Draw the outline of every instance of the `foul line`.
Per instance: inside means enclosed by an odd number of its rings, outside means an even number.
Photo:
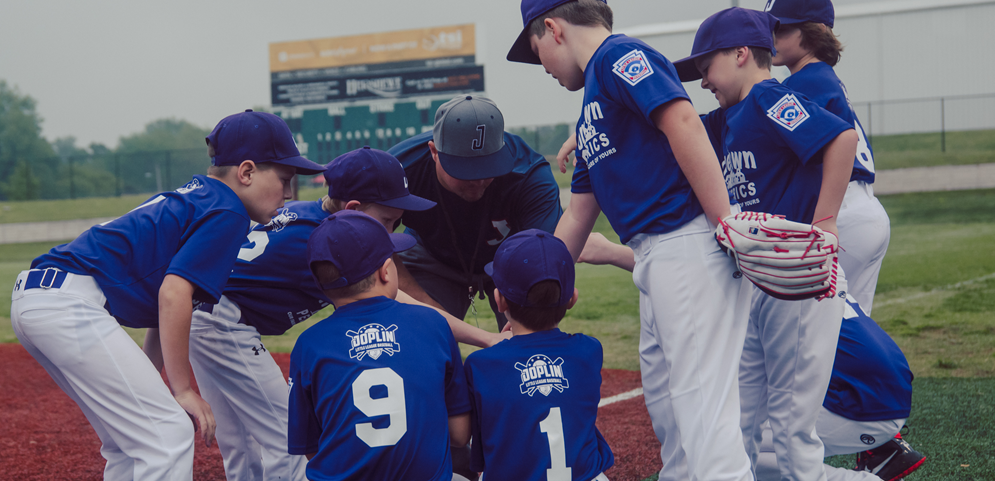
[[[643,388],[641,387],[630,391],[606,398],[601,399],[598,406],[600,408],[614,403],[624,401],[636,397],[643,395]]]
[[[975,279],[960,282],[932,289],[932,290],[903,298],[893,299],[874,304],[873,307],[877,307],[903,303],[913,300],[932,295],[943,291],[956,289],[965,286],[981,282],[995,278],[995,272]]]

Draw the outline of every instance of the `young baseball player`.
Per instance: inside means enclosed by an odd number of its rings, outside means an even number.
[[[215,425],[210,406],[191,389],[188,342],[193,305],[218,302],[250,222],[268,223],[291,194],[290,184],[295,172],[314,174],[324,168],[300,156],[288,127],[278,116],[249,111],[224,118],[206,139],[212,163],[207,176],[198,176],[177,191],[161,193],[120,218],[91,228],[69,244],[58,246],[33,261],[30,270],[20,273],[13,289],[11,315],[13,327],[21,343],[47,371],[63,391],[79,405],[102,442],[101,454],[106,460],[104,479],[191,479],[195,427],[209,446],[214,435]],[[137,328],[158,328],[169,387],[163,383],[157,368],[119,325]]]
[[[847,295],[846,304],[829,387],[818,415],[816,430],[825,447],[825,456],[859,453],[856,471],[826,466],[827,479],[831,481],[878,480],[895,481],[918,469],[925,461],[925,456],[914,450],[898,434],[911,410],[912,386],[913,377],[904,354],[891,338],[862,309],[852,295]]]
[[[851,125],[770,78],[770,62],[777,19],[766,13],[739,8],[725,9],[706,19],[697,31],[691,55],[675,64],[682,81],[702,80],[701,86],[715,93],[721,107],[702,118],[722,152],[722,167],[729,192],[745,211],[769,212],[786,216],[787,220],[817,225],[831,235],[836,235],[835,220],[850,177],[857,138]],[[753,454],[762,424],[769,418],[774,434],[774,444],[782,479],[820,479],[824,476],[822,443],[814,433],[818,410],[828,386],[845,302],[846,281],[841,269],[834,281],[837,295],[819,301],[815,299],[796,301],[780,300],[754,287],[749,326],[739,371],[743,435],[748,452]]]
[[[849,184],[841,206],[837,224],[841,239],[847,239],[838,257],[847,277],[849,291],[870,314],[878,276],[890,237],[890,221],[886,212],[872,192],[875,173],[873,154],[861,125],[850,103],[845,86],[836,75],[832,67],[839,61],[842,47],[832,30],[835,15],[831,0],[779,0],[768,7],[770,13],[781,20],[775,42],[777,54],[773,59],[773,65],[789,67],[791,74],[784,82],[784,86],[805,95],[814,102],[852,125],[858,136],[857,151]]]
[[[472,407],[471,469],[484,472],[484,479],[557,480],[607,480],[603,472],[614,464],[613,453],[595,425],[600,394],[603,351],[598,340],[582,334],[565,334],[557,327],[566,312],[577,300],[574,278],[573,258],[563,242],[545,231],[533,229],[515,234],[504,241],[486,270],[496,283],[495,298],[499,308],[507,317],[514,335],[510,340],[471,354],[465,362]]]
[[[326,306],[329,301],[312,281],[306,261],[307,239],[318,224],[331,213],[345,209],[363,211],[391,230],[405,210],[417,211],[432,208],[435,203],[410,194],[406,187],[406,177],[398,160],[385,152],[366,147],[342,155],[330,162],[324,172],[329,194],[320,201],[290,201],[269,224],[256,226],[245,239],[223,295],[217,304],[202,304],[194,311],[191,332],[191,361],[201,394],[211,404],[218,426],[216,434],[228,479],[304,479],[305,459],[300,456],[289,456],[287,446],[287,384],[282,372],[262,343],[261,335],[280,335]],[[503,337],[475,328],[449,315],[450,323],[457,340],[484,347],[499,341]],[[408,302],[415,302],[399,293]]]
[[[555,235],[563,240],[577,260],[602,208],[621,240],[634,250],[634,281],[640,292],[640,363],[645,401],[659,439],[672,435],[684,446],[692,478],[716,480],[753,480],[739,427],[737,371],[745,335],[750,289],[735,272],[734,261],[723,254],[713,236],[714,223],[730,215],[730,201],[714,151],[670,61],[638,39],[611,34],[612,10],[601,0],[523,0],[521,9],[525,26],[508,55],[508,60],[540,64],[570,92],[584,88],[584,105],[576,130],[578,162],[572,179],[570,204],[557,226]]]
[[[469,403],[460,352],[448,325],[438,312],[426,307],[401,304],[394,300],[399,285],[391,254],[414,246],[416,239],[405,234],[390,234],[380,223],[365,214],[347,210],[332,214],[315,229],[308,242],[307,259],[315,281],[336,307],[335,312],[301,334],[291,354],[290,379],[289,453],[308,456],[307,479],[314,480],[374,479],[451,480],[453,476],[449,445],[465,445],[469,440]]]

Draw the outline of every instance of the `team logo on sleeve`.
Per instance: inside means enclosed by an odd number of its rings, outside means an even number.
[[[786,94],[772,107],[767,112],[767,116],[778,124],[790,131],[793,131],[805,121],[809,118],[809,114],[802,106],[794,94]]]
[[[195,178],[180,188],[176,189],[176,192],[182,194],[186,194],[193,191],[197,189],[203,188],[204,186],[199,180]]]
[[[290,212],[289,208],[284,207],[280,210],[277,216],[273,217],[270,223],[265,226],[273,232],[278,232],[282,230],[298,218],[298,213]]]
[[[395,353],[400,351],[400,347],[396,340],[396,334],[397,326],[393,324],[387,328],[377,323],[372,323],[360,328],[358,332],[350,330],[345,333],[351,340],[351,348],[349,352],[351,358],[361,361],[367,354],[375,360],[379,358],[384,352],[391,356]]]
[[[548,356],[541,354],[531,356],[525,365],[516,361],[515,368],[520,371],[521,380],[520,389],[521,393],[531,396],[537,391],[547,397],[554,388],[561,393],[570,385],[563,373],[563,358],[557,358],[554,362]]]
[[[634,86],[647,77],[653,74],[653,70],[651,65],[644,53],[640,50],[636,49],[627,54],[613,64],[613,72],[632,86]]]

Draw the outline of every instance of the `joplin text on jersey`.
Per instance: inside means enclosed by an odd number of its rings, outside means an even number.
[[[368,354],[374,359],[378,359],[381,354],[385,352],[391,356],[400,350],[400,346],[396,341],[396,335],[397,325],[392,325],[386,328],[378,323],[372,323],[360,328],[358,332],[350,330],[346,332],[346,335],[351,338],[351,348],[349,351],[350,357],[361,361],[364,356]]]
[[[514,367],[520,371],[521,379],[520,390],[522,394],[527,394],[531,397],[537,390],[545,396],[548,396],[553,388],[560,392],[569,387],[569,383],[563,373],[563,359],[558,357],[554,362],[548,356],[541,354],[530,356],[528,361],[524,364],[516,362]]]

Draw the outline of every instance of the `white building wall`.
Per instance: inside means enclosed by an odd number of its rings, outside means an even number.
[[[966,130],[995,128],[995,49],[995,0],[902,0],[838,6],[834,29],[844,46],[843,58],[836,67],[837,74],[844,81],[862,123],[873,134]],[[646,25],[626,29],[622,32],[640,38],[674,61],[689,55],[699,21],[664,24]],[[696,82],[684,84],[699,112],[705,112],[718,107],[714,97]],[[787,69],[774,68],[773,75],[782,79],[788,75]]]

